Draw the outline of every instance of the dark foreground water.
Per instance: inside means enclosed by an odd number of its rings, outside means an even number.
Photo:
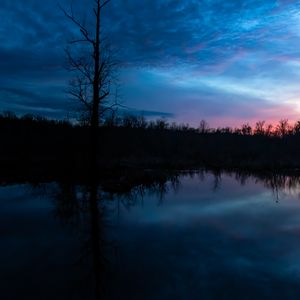
[[[255,178],[230,174],[214,175],[210,173],[185,174],[173,180],[147,187],[139,186],[124,194],[105,193],[101,187],[53,183],[32,186],[28,184],[0,187],[0,299],[46,299],[156,299],[219,299],[300,299],[300,187],[298,178],[279,176]]]

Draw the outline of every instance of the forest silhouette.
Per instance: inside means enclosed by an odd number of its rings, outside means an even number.
[[[295,170],[300,167],[300,129],[299,122],[292,126],[285,120],[280,121],[278,125],[271,130],[269,126],[264,126],[264,122],[258,122],[253,129],[247,124],[234,129],[228,127],[211,129],[205,121],[201,121],[199,128],[193,128],[186,124],[169,124],[166,120],[146,121],[144,117],[126,115],[118,118],[107,118],[97,130],[98,147],[96,160],[92,161],[94,170],[100,171],[97,176],[107,177],[120,174],[123,170],[168,169],[172,170],[206,168],[217,169],[240,169],[258,171],[280,171]],[[43,178],[47,179],[68,178],[77,178],[81,180],[87,177],[91,169],[90,127],[84,124],[74,124],[68,121],[50,120],[39,116],[27,115],[17,117],[13,112],[5,112],[0,115],[0,129],[2,138],[1,157],[1,177],[5,179]]]

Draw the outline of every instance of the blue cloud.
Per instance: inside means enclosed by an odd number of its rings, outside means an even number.
[[[296,1],[268,0],[261,2],[250,0],[225,1],[217,0],[187,0],[183,1],[167,0],[113,0],[106,8],[103,24],[108,40],[120,55],[123,103],[138,111],[163,112],[176,120],[195,123],[198,117],[210,119],[214,122],[227,120],[253,120],[255,117],[272,120],[279,118],[278,111],[285,117],[295,120],[300,112],[298,83],[300,79],[300,51],[298,46],[300,41],[300,3]],[[67,114],[70,109],[70,103],[63,91],[66,87],[70,76],[64,68],[65,63],[64,48],[68,39],[77,33],[75,28],[66,20],[54,1],[17,0],[13,1],[1,0],[2,9],[0,13],[0,108],[28,111],[36,110],[46,114],[51,110],[57,111],[59,115]],[[88,12],[93,1],[89,2],[76,0],[73,8],[88,26],[92,26]],[[68,7],[71,0],[61,0],[62,6]]]

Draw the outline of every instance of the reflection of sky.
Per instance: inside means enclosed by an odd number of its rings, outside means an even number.
[[[143,1],[131,0],[127,1],[115,0],[107,7],[104,25],[112,45],[118,48],[123,65],[120,71],[122,99],[126,105],[149,116],[163,116],[181,122],[187,122],[197,125],[200,119],[205,118],[213,125],[239,125],[243,122],[261,119],[273,122],[281,118],[297,119],[300,112],[299,99],[299,76],[300,56],[298,51],[300,26],[299,1],[276,0],[257,1],[247,0],[228,1],[214,0],[165,1],[159,0]],[[0,93],[1,108],[25,112],[30,111],[43,114],[62,117],[66,115],[66,108],[70,108],[63,93],[68,76],[62,67],[64,58],[63,47],[67,36],[74,33],[56,6],[49,0],[38,3],[34,0],[18,1],[3,0],[0,15],[0,76],[1,80]],[[75,0],[75,10],[82,12],[84,17],[88,8],[85,1],[83,9]],[[68,6],[69,0],[62,0],[62,4]]]
[[[110,292],[105,299],[231,299],[298,299],[300,291],[300,210],[299,187],[281,190],[279,200],[274,195],[263,183],[254,178],[248,178],[243,185],[236,181],[235,175],[223,174],[217,185],[215,177],[210,173],[202,176],[181,176],[179,187],[175,191],[168,183],[168,191],[161,200],[155,190],[150,191],[134,206],[126,207],[120,202],[110,200],[103,215],[110,225],[105,230],[104,237],[114,242],[117,266],[113,270],[113,280],[108,280]],[[29,185],[0,187],[0,262],[1,266],[0,283],[4,282],[6,288],[2,290],[2,295],[14,288],[14,295],[24,295],[35,290],[33,285],[39,284],[41,288],[31,299],[53,299],[53,294],[44,292],[48,290],[55,294],[55,299],[68,299],[65,294],[77,287],[75,272],[73,263],[80,257],[80,248],[78,236],[72,231],[72,227],[62,227],[59,219],[54,215],[55,203],[50,197],[54,197],[57,188],[53,191],[54,185],[46,185],[42,192],[49,191],[43,196],[33,192]]]
[[[196,295],[201,295],[207,299],[219,299],[220,295],[226,299],[265,299],[266,295],[273,299],[296,299],[300,291],[300,213],[300,205],[299,198],[285,191],[277,204],[272,191],[268,190],[260,183],[255,183],[255,179],[250,179],[244,186],[240,186],[233,178],[223,175],[220,187],[213,192],[214,180],[213,176],[206,176],[202,183],[196,176],[193,180],[187,177],[182,179],[180,189],[175,193],[171,191],[165,196],[162,205],[154,196],[146,196],[142,206],[132,207],[129,212],[122,211],[121,216],[119,237],[122,241],[122,262],[135,274],[141,269],[152,275],[144,277],[136,283],[128,274],[119,280],[132,287],[132,299],[138,299],[133,297],[135,285],[141,284],[143,289],[139,294],[141,298],[143,293],[150,293],[149,299],[153,298],[157,290],[152,291],[150,285],[154,282],[160,293],[167,293],[171,298],[178,294],[179,299],[198,299]],[[157,281],[149,276],[158,277]]]
[[[71,293],[65,294],[66,290],[70,291],[72,288],[77,294],[78,279],[74,265],[80,254],[77,242],[67,230],[62,229],[61,225],[55,218],[53,212],[54,208],[52,203],[41,194],[33,195],[33,188],[28,185],[18,185],[14,186],[0,187],[0,263],[1,267],[0,276],[0,298],[9,300],[20,299],[69,299]],[[54,187],[49,184],[49,188]]]

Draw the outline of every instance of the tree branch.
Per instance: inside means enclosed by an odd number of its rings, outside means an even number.
[[[85,64],[79,59],[80,60],[75,60],[72,56],[69,50],[67,48],[66,52],[70,65],[76,70],[77,70],[84,76],[89,80],[90,84],[92,84],[93,80],[89,70],[87,64]]]
[[[109,91],[106,91],[103,95],[99,97],[99,101],[100,101],[107,97],[110,93]]]
[[[100,9],[101,9],[111,1],[112,0],[107,0],[102,4],[100,5]]]
[[[80,31],[84,37],[86,41],[87,41],[93,44],[94,46],[95,42],[95,41],[90,38],[89,35],[88,31],[74,16],[73,10],[73,6],[71,4],[71,13],[68,13],[59,3],[58,5],[60,9],[68,19],[72,21],[78,28],[79,26]]]
[[[91,106],[90,105],[81,95],[76,92],[70,91],[68,91],[69,94],[74,97],[78,99],[90,110],[91,110]]]

